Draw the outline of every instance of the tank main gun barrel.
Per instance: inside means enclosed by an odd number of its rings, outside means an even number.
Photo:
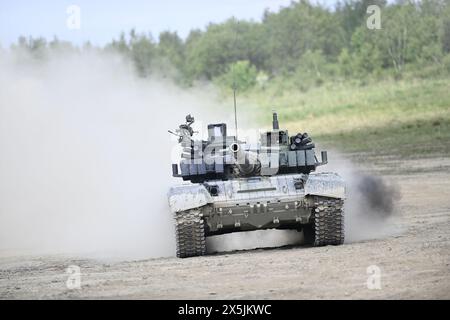
[[[230,149],[233,155],[234,161],[235,159],[234,163],[239,170],[239,176],[257,175],[259,174],[261,166],[259,161],[256,155],[252,156],[252,154],[248,151],[244,151],[238,143],[233,143],[230,145]]]

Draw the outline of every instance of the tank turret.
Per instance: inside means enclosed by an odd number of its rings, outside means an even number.
[[[182,159],[179,165],[173,164],[173,176],[196,182],[201,182],[212,179],[228,179],[240,176],[261,175],[268,176],[277,174],[294,173],[310,173],[319,166],[327,163],[327,152],[322,150],[320,163],[314,152],[315,145],[308,133],[299,133],[290,137],[287,130],[280,130],[277,113],[273,113],[272,130],[265,132],[261,135],[256,150],[245,150],[246,144],[232,136],[227,136],[227,127],[224,123],[208,125],[208,140],[197,140],[191,139],[194,133],[191,127],[194,120],[189,114],[186,118],[187,122],[179,126],[175,133],[170,132],[179,136],[179,141],[183,148]]]

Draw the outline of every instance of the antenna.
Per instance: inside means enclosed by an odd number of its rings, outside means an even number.
[[[235,129],[236,141],[238,141],[238,128],[237,115],[237,111],[236,94],[236,88],[237,87],[233,86],[234,105],[234,109],[235,123]]]
[[[238,141],[238,131],[237,112],[236,92],[237,86],[236,87],[235,71],[235,67],[233,64],[233,71],[232,69],[233,77],[233,91],[234,105],[234,109],[235,127],[235,131],[236,141]],[[233,50],[236,46],[238,32],[238,28],[236,28],[235,31],[235,37],[233,45]],[[236,26],[239,25],[239,20],[236,19],[237,23]]]

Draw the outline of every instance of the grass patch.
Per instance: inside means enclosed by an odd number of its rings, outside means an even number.
[[[287,128],[290,132],[307,131],[316,139],[327,144],[335,145],[349,152],[370,152],[408,156],[423,155],[431,153],[450,154],[450,79],[428,79],[386,80],[362,85],[350,82],[328,83],[304,92],[290,84],[288,90],[280,89],[279,85],[253,91],[239,97],[240,112],[249,116],[260,125],[266,127],[270,126],[272,109],[277,110],[281,126]]]
[[[443,119],[438,117],[437,119],[419,120],[379,128],[359,129],[346,132],[341,132],[335,135],[326,134],[316,136],[317,140],[327,145],[333,145],[346,152],[358,152],[362,151],[379,155],[395,155],[410,158],[421,158],[438,154],[443,155],[450,155],[450,118]]]

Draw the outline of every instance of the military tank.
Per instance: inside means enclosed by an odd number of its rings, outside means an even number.
[[[338,245],[344,243],[344,216],[345,182],[336,172],[315,172],[317,167],[327,164],[327,152],[322,150],[320,162],[315,153],[315,145],[308,133],[298,133],[289,137],[288,130],[280,130],[277,113],[273,112],[272,130],[262,132],[256,145],[252,146],[234,136],[227,135],[227,126],[223,123],[208,125],[208,136],[206,140],[192,138],[195,133],[192,127],[194,119],[190,114],[186,118],[186,123],[181,124],[175,132],[169,131],[177,136],[182,149],[180,162],[172,165],[172,176],[181,178],[185,183],[171,187],[168,193],[169,206],[175,220],[177,256],[182,258],[207,255],[206,237],[235,232],[269,229],[293,229],[304,233],[305,241],[315,246]]]

